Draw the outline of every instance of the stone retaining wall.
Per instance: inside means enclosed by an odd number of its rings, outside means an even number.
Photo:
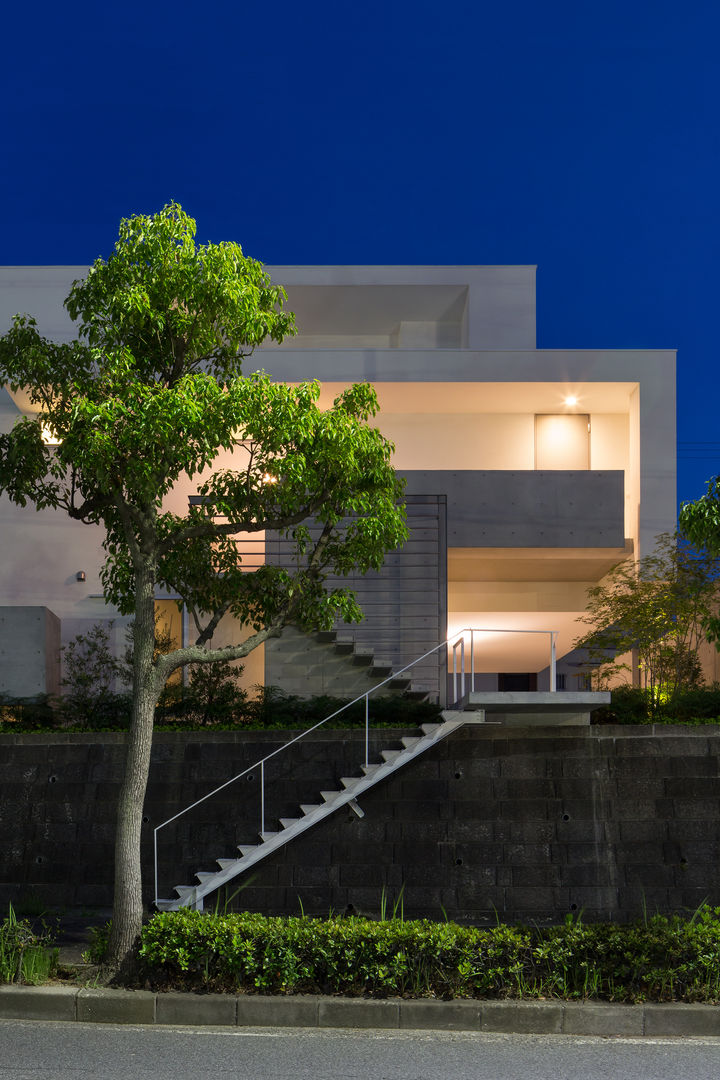
[[[423,915],[467,921],[561,920],[569,912],[582,912],[585,919],[624,919],[656,911],[694,909],[704,900],[720,905],[720,727],[603,727],[584,729],[507,729],[487,726],[462,729],[361,798],[362,819],[345,808],[261,864],[235,902],[245,908],[277,913],[378,912],[384,899],[390,912],[401,891],[405,917]],[[123,735],[0,736],[0,904],[33,896],[48,906],[110,906],[113,865],[114,808],[123,761]],[[152,900],[152,829],[160,822],[286,741],[288,732],[157,734],[145,816],[144,868],[147,899]],[[259,770],[254,771],[160,832],[160,896],[171,896],[172,885],[192,883],[195,869],[213,870],[215,857],[233,858],[237,844],[254,843],[259,826]],[[300,803],[318,803],[321,791],[340,787],[340,777],[356,774],[364,752],[361,733],[337,732],[310,738],[267,766],[266,829],[278,828],[273,818],[298,816]],[[384,731],[373,737],[372,761],[409,731]]]

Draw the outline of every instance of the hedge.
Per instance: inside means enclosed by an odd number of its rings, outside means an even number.
[[[138,957],[138,984],[158,989],[282,994],[315,993],[381,997],[389,996],[453,998],[471,997],[599,998],[618,1002],[657,1001],[716,1002],[720,997],[720,909],[702,908],[691,918],[657,916],[636,924],[584,924],[574,918],[557,927],[466,927],[451,923],[356,918],[270,917],[249,913],[211,915],[185,910],[155,915],[143,929]]]

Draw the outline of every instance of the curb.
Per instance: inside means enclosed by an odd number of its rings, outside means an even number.
[[[259,1027],[302,1027],[371,1029],[472,1031],[479,1032],[613,1036],[720,1036],[720,1007],[711,1005],[669,1004],[620,1005],[592,1002],[536,1002],[518,1001],[363,999],[302,995],[287,997],[93,989],[47,986],[0,986],[0,1019],[44,1020],[143,1025]]]

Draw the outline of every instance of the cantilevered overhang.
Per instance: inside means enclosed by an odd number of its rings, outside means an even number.
[[[555,581],[578,582],[597,582],[619,563],[633,556],[633,540],[626,540],[622,547],[609,547],[503,548],[448,547],[448,581],[526,582]]]

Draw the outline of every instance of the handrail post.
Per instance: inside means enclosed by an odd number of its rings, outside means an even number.
[[[475,689],[475,659],[474,636],[474,628],[470,628],[470,647],[471,653],[470,662],[471,666],[470,689],[471,694]]]
[[[264,774],[264,759],[260,764],[261,807],[260,820],[261,827],[260,830],[261,834],[265,832],[265,797]]]
[[[365,764],[367,768],[369,765],[369,692],[365,694]]]
[[[464,701],[465,695],[465,636],[463,632],[460,644],[461,683],[461,697]]]
[[[453,668],[453,705],[456,705],[459,699],[458,696],[457,649],[458,642],[454,641],[452,648]]]
[[[550,631],[551,646],[550,667],[549,671],[550,679],[550,692],[556,692],[556,645],[555,641],[556,631]]]
[[[157,826],[153,832],[154,862],[154,896],[155,904],[157,904],[159,890],[158,889],[158,856],[157,833]]]

